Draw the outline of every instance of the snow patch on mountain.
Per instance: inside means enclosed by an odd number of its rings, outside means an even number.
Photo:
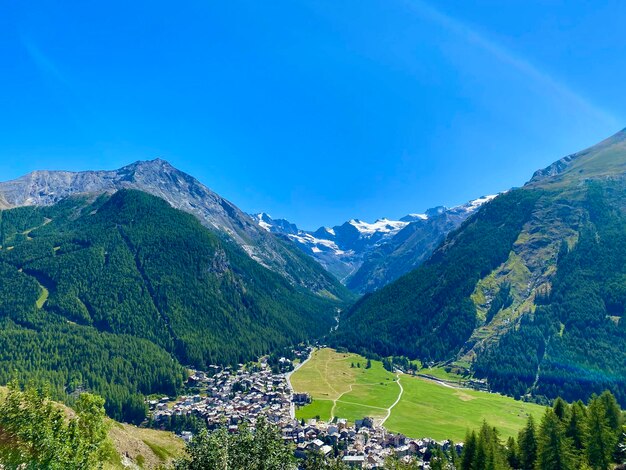
[[[271,217],[267,214],[265,213],[261,213],[257,215],[255,219],[260,227],[269,232],[271,232],[272,224],[267,221],[268,217],[271,221]]]
[[[371,236],[378,233],[391,234],[395,234],[407,225],[410,222],[396,221],[390,220],[386,218],[382,218],[372,223],[363,222],[358,219],[353,219],[348,222],[352,225],[364,236]]]
[[[411,213],[401,218],[400,221],[409,223],[418,220],[427,220],[429,216],[425,212],[424,214],[418,213]]]
[[[462,206],[460,207],[467,207],[472,209],[475,210],[477,209],[484,204],[492,200],[498,196],[497,194],[493,195],[483,196],[474,200],[470,201],[469,203]]]
[[[338,247],[336,243],[330,240],[320,239],[304,231],[300,231],[297,235],[291,234],[286,235],[293,240],[301,244],[311,248],[312,251],[318,253],[332,251],[336,255],[342,255],[346,253]]]
[[[484,204],[494,199],[497,195],[489,195],[480,197],[465,204],[450,208],[439,206],[429,209],[423,213],[411,213],[398,220],[382,218],[370,223],[355,218],[335,227],[321,227],[315,231],[305,231],[284,219],[273,219],[264,212],[251,216],[264,230],[287,238],[292,241],[305,253],[312,257],[344,283],[350,286],[351,278],[358,274],[362,267],[380,263],[393,251],[413,258],[405,266],[414,266],[430,255],[423,250],[432,250],[440,239],[463,222]],[[419,246],[424,248],[402,250],[402,246],[416,244],[415,240],[421,240]],[[369,289],[365,285],[353,286],[358,291]],[[376,286],[385,285],[379,282]]]

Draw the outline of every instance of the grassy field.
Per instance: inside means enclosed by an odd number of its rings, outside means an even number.
[[[400,390],[395,375],[385,370],[380,362],[373,361],[370,369],[366,368],[367,360],[355,354],[339,353],[330,349],[314,350],[312,358],[292,375],[291,380],[295,392],[308,392],[313,398],[313,403],[297,410],[296,417],[306,419],[318,416],[326,421],[334,417],[345,418],[352,421],[367,416],[382,419],[387,413],[387,408],[392,405],[398,396]]]
[[[40,309],[44,306],[49,296],[49,290],[44,287],[40,285],[41,291],[40,295],[36,302],[37,308]]]
[[[393,410],[385,425],[389,430],[403,433],[412,437],[425,436],[440,440],[450,438],[458,441],[463,439],[467,429],[477,429],[485,419],[489,424],[497,427],[504,438],[517,434],[520,428],[524,425],[530,413],[539,421],[544,407],[519,401],[497,394],[465,389],[455,389],[442,386],[434,382],[414,377],[402,376],[400,380],[404,389],[404,393],[401,400]]]
[[[314,352],[310,360],[292,375],[291,380],[295,391],[310,393],[314,402],[297,410],[296,417],[306,419],[317,416],[325,420],[337,417],[352,421],[368,416],[384,422],[385,427],[393,432],[399,432],[411,437],[430,437],[440,440],[450,438],[458,441],[463,439],[467,429],[479,428],[484,420],[499,428],[504,438],[518,433],[530,413],[538,419],[544,410],[540,406],[522,402],[496,394],[442,386],[432,381],[406,375],[396,375],[386,371],[378,361],[372,361],[372,369],[365,369],[366,360],[358,355],[338,353],[329,349],[322,349]],[[400,395],[400,383],[404,390],[398,403],[389,410]],[[430,375],[445,376],[446,372],[442,370]],[[361,368],[350,366],[360,362]],[[433,373],[427,369],[423,373]]]

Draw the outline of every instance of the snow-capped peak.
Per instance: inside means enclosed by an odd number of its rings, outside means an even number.
[[[363,235],[370,236],[376,233],[383,233],[388,234],[397,232],[406,226],[408,222],[390,220],[386,218],[382,218],[377,220],[373,223],[364,222],[358,219],[350,219],[349,224],[353,226]]]
[[[410,213],[400,219],[400,221],[409,223],[421,220],[426,220],[429,218],[428,214],[424,213]]]
[[[299,230],[297,226],[284,219],[273,219],[266,211],[254,214],[249,214],[252,219],[263,229],[269,232],[274,233],[293,234],[297,234]]]
[[[262,212],[257,214],[253,217],[257,222],[260,227],[269,232],[271,231],[273,225],[273,221],[270,215],[264,212]]]

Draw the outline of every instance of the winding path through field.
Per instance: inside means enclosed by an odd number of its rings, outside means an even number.
[[[336,398],[331,401],[333,401],[333,405],[330,413],[330,417],[329,422],[333,421],[335,417],[335,410],[338,402],[344,394],[352,392],[354,384],[350,384],[349,388],[350,389],[342,393]]]
[[[404,390],[400,381],[400,374],[396,374],[397,379],[396,383],[397,383],[400,389],[400,392],[397,399],[396,400],[388,409],[387,407],[387,413],[385,417],[381,420],[380,425],[381,426],[383,426],[387,419],[390,417],[392,409],[399,403],[401,399],[404,392]]]

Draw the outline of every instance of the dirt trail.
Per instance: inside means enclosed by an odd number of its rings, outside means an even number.
[[[387,419],[390,417],[392,409],[399,403],[402,397],[404,390],[400,381],[400,374],[396,374],[397,379],[396,383],[397,383],[400,389],[400,392],[398,397],[394,403],[388,408],[387,409],[387,414],[381,421],[379,426],[383,426]]]

